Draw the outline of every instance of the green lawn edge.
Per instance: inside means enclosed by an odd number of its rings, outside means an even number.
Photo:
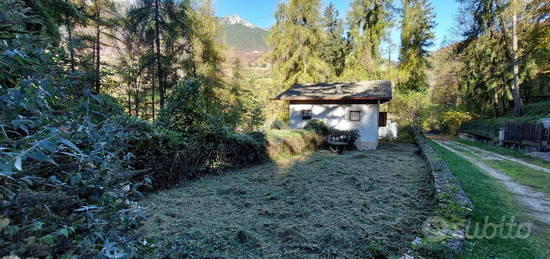
[[[520,213],[519,207],[512,197],[498,181],[481,172],[478,168],[462,158],[438,145],[431,140],[429,140],[430,145],[439,152],[463,188],[474,205],[474,208],[471,220],[472,224],[478,223],[482,224],[487,216],[490,222],[501,222],[502,217],[515,217],[521,219],[527,218]],[[544,251],[549,249],[543,249],[542,241],[533,236],[526,239],[504,239],[500,238],[490,239],[468,239],[465,243],[464,247],[459,253],[459,258],[545,258],[550,256],[550,251]]]

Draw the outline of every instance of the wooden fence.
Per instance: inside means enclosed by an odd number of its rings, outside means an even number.
[[[532,123],[510,122],[506,122],[504,129],[504,142],[508,144],[525,145],[530,145],[535,146],[537,150],[542,151],[544,150],[545,143],[544,142],[548,137],[547,132],[542,123]],[[550,144],[550,139],[548,139],[548,144]]]

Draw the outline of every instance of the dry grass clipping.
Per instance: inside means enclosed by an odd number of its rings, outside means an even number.
[[[384,145],[378,151],[350,152],[339,155],[326,152],[319,152],[220,175],[207,176],[184,184],[178,188],[152,195],[140,204],[149,208],[152,215],[141,230],[146,238],[154,241],[160,255],[172,257],[223,257],[228,258],[291,257],[384,257],[403,254],[420,230],[422,222],[433,213],[432,188],[429,171],[424,161],[417,154],[415,145]]]

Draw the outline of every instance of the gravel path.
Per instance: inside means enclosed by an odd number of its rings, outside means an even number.
[[[550,162],[550,152],[533,152],[528,154],[530,155],[537,158],[545,160]]]
[[[531,168],[537,170],[542,171],[548,173],[550,173],[550,169],[546,168],[527,162],[523,160],[512,157],[499,154],[489,151],[485,150],[475,147],[467,145],[452,141],[449,142],[449,144],[456,145],[460,146],[462,149],[466,149],[479,156],[481,156],[491,158],[496,158],[498,159],[511,161]]]
[[[479,159],[481,158],[486,159],[491,157],[502,160],[506,159],[533,168],[538,168],[543,169],[542,167],[536,166],[517,159],[495,154],[491,152],[453,142],[441,141],[435,141],[441,146],[454,153],[478,167],[489,175],[500,181],[503,185],[520,203],[526,209],[526,213],[546,225],[550,226],[550,197],[543,193],[537,191],[530,187],[518,183],[500,171],[490,167]],[[458,144],[461,148],[470,151],[475,157],[471,157],[456,149]]]

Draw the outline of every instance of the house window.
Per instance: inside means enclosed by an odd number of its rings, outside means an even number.
[[[303,110],[302,113],[302,120],[310,120],[312,117],[312,111],[310,110]]]
[[[350,121],[360,121],[361,117],[361,112],[359,111],[350,111],[349,118]]]

